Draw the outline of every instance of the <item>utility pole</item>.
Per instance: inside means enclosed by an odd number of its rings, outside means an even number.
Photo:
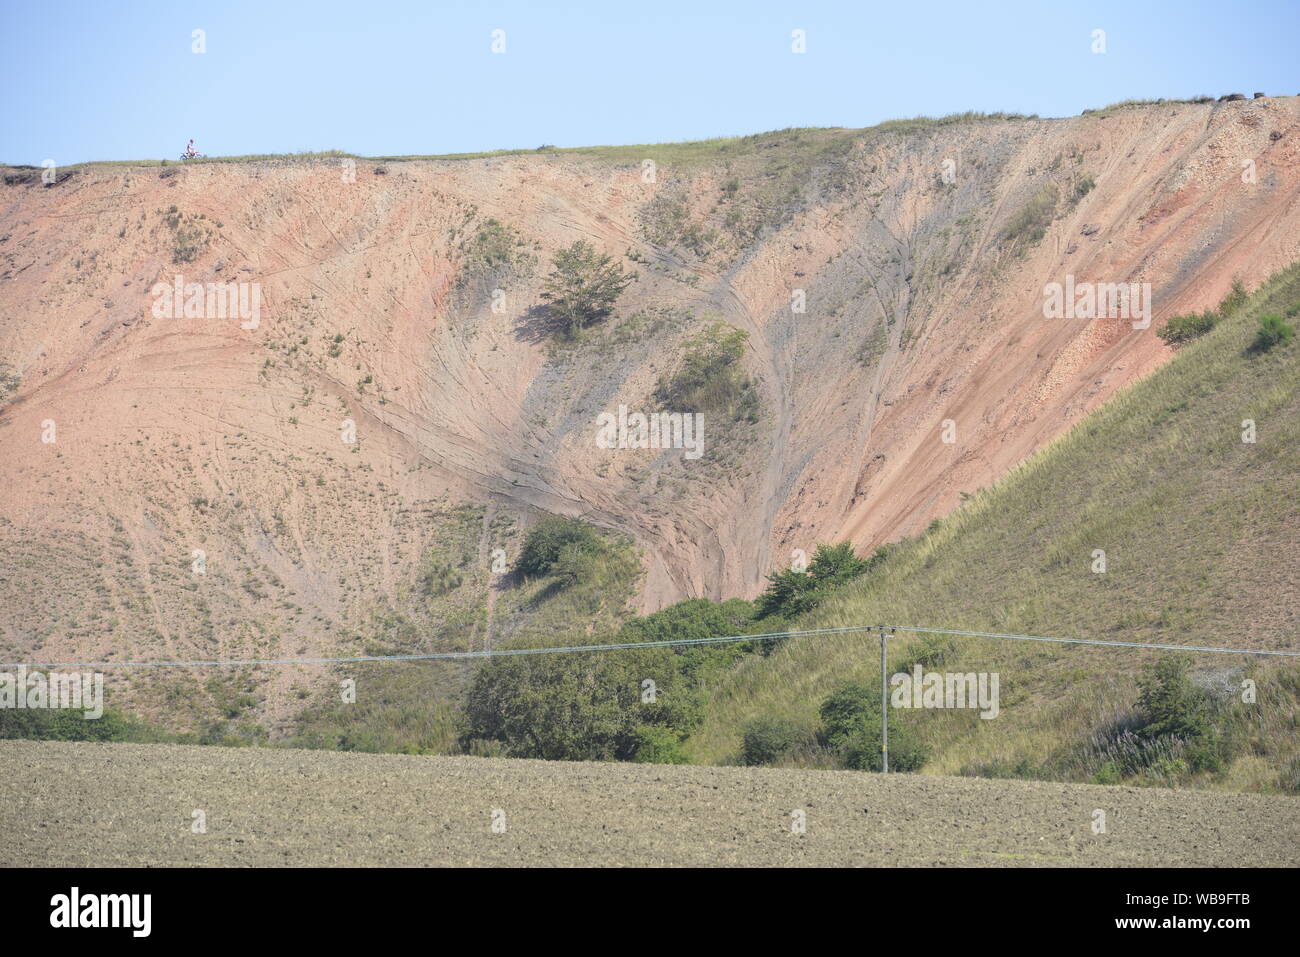
[[[880,628],[881,678],[882,687],[881,691],[882,711],[882,773],[888,773],[888,692],[887,669],[887,643],[888,637],[882,624]]]

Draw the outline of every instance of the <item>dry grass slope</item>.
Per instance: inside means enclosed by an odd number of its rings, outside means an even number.
[[[1300,650],[1300,348],[1293,343],[1261,354],[1252,349],[1261,314],[1282,312],[1300,302],[1299,263],[1264,283],[1244,307],[1147,379],[1128,389],[918,539],[906,543],[873,573],[803,621],[808,627],[887,623],[1006,633],[1232,647]],[[1000,672],[1003,714],[987,722],[968,713],[929,712],[919,715],[918,732],[935,750],[927,772],[1009,773],[1017,767],[1036,769],[1054,760],[1059,774],[1086,781],[1106,758],[1088,739],[1131,713],[1139,673],[1162,652],[902,635],[893,643],[893,665],[922,657],[941,670]],[[737,752],[742,725],[761,714],[784,714],[813,734],[819,702],[844,679],[870,679],[879,672],[875,641],[864,636],[798,640],[767,659],[756,659],[717,690],[705,727],[690,743],[698,761],[726,761]],[[1207,787],[1273,790],[1300,747],[1300,668],[1289,660],[1202,655],[1194,663],[1200,680],[1234,698],[1244,677],[1258,681],[1260,702],[1241,709],[1250,743],[1226,774],[1196,782]],[[1245,420],[1254,421],[1256,442],[1242,442]],[[1094,573],[1096,549],[1105,550],[1106,572]]]

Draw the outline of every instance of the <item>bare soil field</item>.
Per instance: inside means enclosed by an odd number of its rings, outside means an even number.
[[[852,772],[562,762],[176,746],[2,741],[0,753],[0,866],[80,865],[603,866],[1288,866],[1300,859],[1300,798]],[[207,831],[195,834],[195,811],[203,812]],[[1105,813],[1105,833],[1093,832],[1098,810]],[[806,829],[797,833],[795,812],[802,812]]]

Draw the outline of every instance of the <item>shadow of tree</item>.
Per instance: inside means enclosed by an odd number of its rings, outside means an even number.
[[[511,567],[506,572],[493,575],[492,587],[500,591],[506,591],[514,589],[524,584],[525,580],[525,576],[516,568]]]
[[[557,338],[567,338],[569,334],[568,325],[545,304],[540,304],[532,307],[517,320],[515,327],[515,338],[519,341],[536,344]]]

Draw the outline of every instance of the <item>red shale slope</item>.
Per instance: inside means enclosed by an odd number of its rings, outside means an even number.
[[[1237,275],[1251,285],[1300,255],[1300,106],[1294,97],[1232,103],[1141,106],[1085,117],[765,135],[680,166],[666,147],[654,183],[620,152],[357,163],[353,183],[338,160],[213,163],[180,168],[88,166],[53,187],[21,181],[0,188],[0,353],[19,382],[0,407],[0,637],[10,652],[56,656],[334,651],[361,604],[408,587],[432,540],[423,514],[452,504],[486,504],[526,519],[541,511],[580,515],[633,536],[644,556],[643,609],[691,596],[751,595],[796,549],[847,536],[863,548],[918,531],[1169,356],[1154,331],[1172,314],[1215,304]],[[594,418],[621,405],[651,411],[657,379],[677,366],[685,338],[715,318],[749,332],[745,368],[758,381],[763,413],[754,425],[706,420],[707,455],[692,463],[677,452],[598,449]],[[552,348],[539,333],[539,290],[552,253],[584,238],[642,273],[611,321],[574,347]],[[1081,282],[1150,282],[1156,322],[1138,331],[1125,319],[1044,319],[1043,286],[1069,276]],[[259,283],[261,320],[156,317],[152,289],[178,274],[187,282]],[[1040,240],[1006,237],[1033,199],[1056,192]],[[478,241],[494,219],[509,236],[504,259]],[[765,186],[797,167],[777,207]],[[750,234],[732,227],[757,207],[767,218]],[[195,550],[203,551],[208,577],[194,579]],[[791,311],[794,291],[803,290],[807,311]],[[955,442],[942,442],[943,421],[955,422]],[[826,149],[799,153],[810,137]]]

